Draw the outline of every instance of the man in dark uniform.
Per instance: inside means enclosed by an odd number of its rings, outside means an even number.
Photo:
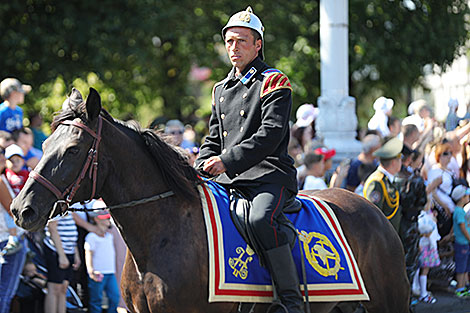
[[[401,169],[401,153],[403,146],[402,141],[395,137],[384,143],[380,149],[374,152],[374,155],[378,157],[380,161],[380,164],[377,170],[369,176],[364,186],[364,197],[379,207],[398,233],[402,214],[399,205],[399,192],[397,188],[394,184],[395,176]]]
[[[292,256],[286,234],[279,229],[276,219],[281,212],[285,202],[295,196],[297,189],[296,172],[293,159],[287,153],[289,138],[289,118],[292,104],[290,83],[286,75],[276,69],[268,67],[263,61],[263,36],[264,28],[260,20],[248,6],[246,11],[239,12],[232,16],[222,31],[226,49],[233,67],[226,78],[214,86],[212,94],[212,113],[209,124],[209,133],[200,149],[200,155],[196,162],[196,167],[213,176],[218,176],[216,181],[223,185],[238,189],[253,203],[248,222],[261,248],[281,301],[291,313],[303,312],[303,299],[300,292],[298,274]]]

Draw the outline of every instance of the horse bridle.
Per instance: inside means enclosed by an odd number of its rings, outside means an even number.
[[[85,177],[87,172],[89,172],[88,176],[92,183],[92,189],[90,199],[91,200],[95,197],[97,179],[98,161],[98,150],[101,140],[102,118],[99,114],[98,121],[97,132],[94,131],[84,124],[76,121],[72,121],[68,120],[60,122],[60,124],[78,127],[79,128],[85,131],[93,137],[93,142],[88,152],[87,158],[79,175],[73,183],[71,184],[62,192],[49,180],[33,169],[28,176],[35,180],[42,185],[56,196],[58,200],[54,204],[53,208],[49,216],[49,219],[59,214],[64,215],[69,208],[71,201],[80,187],[81,182]],[[65,210],[61,209],[65,206]]]
[[[29,176],[54,194],[58,200],[54,204],[53,208],[48,218],[49,219],[57,215],[65,215],[70,208],[70,204],[79,188],[82,181],[85,177],[88,170],[90,175],[88,175],[92,182],[92,188],[91,195],[88,201],[91,201],[95,197],[96,190],[98,163],[98,150],[101,140],[102,118],[99,114],[97,132],[94,131],[84,124],[79,122],[67,120],[59,123],[59,124],[74,126],[82,129],[93,137],[93,141],[84,165],[77,179],[62,192],[51,182],[46,178],[33,169],[30,173]],[[111,210],[141,205],[158,200],[170,197],[174,195],[174,191],[170,190],[153,196],[120,204],[94,209],[87,209],[84,211],[89,211],[106,209]],[[74,209],[71,211],[83,211],[79,209]]]

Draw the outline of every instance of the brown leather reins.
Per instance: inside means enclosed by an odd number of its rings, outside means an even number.
[[[84,124],[79,122],[66,120],[60,123],[61,124],[74,126],[82,129],[93,137],[93,141],[84,165],[77,179],[62,192],[51,182],[46,178],[34,170],[30,172],[29,176],[45,187],[55,195],[58,200],[54,204],[53,208],[49,216],[50,219],[59,214],[64,215],[68,210],[77,211],[83,211],[79,209],[70,209],[70,204],[79,188],[82,181],[85,177],[87,172],[89,178],[92,182],[92,188],[91,195],[88,201],[92,200],[94,197],[96,192],[98,161],[98,149],[101,141],[102,117],[98,115],[98,123],[97,132],[94,131]],[[87,209],[84,211],[89,211],[107,209],[109,210],[135,206],[144,204],[169,197],[173,196],[174,192],[171,190],[150,197],[119,204],[113,206],[101,207],[97,209]]]

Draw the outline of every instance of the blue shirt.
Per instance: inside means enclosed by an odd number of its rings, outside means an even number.
[[[47,139],[47,135],[41,130],[36,128],[31,128],[34,138],[33,147],[39,150],[42,150],[42,143]]]
[[[351,161],[349,169],[347,174],[346,181],[346,186],[350,186],[356,188],[361,182],[361,181],[358,175],[358,170],[360,166],[363,163],[358,159],[356,158]],[[373,161],[374,165],[378,166],[378,162],[379,161],[375,160]]]
[[[461,119],[457,116],[455,112],[450,112],[452,113],[449,113],[446,119],[445,127],[447,131],[451,131],[455,129],[458,125]]]
[[[3,102],[0,106],[0,130],[7,131],[11,133],[15,130],[23,127],[23,111],[18,105],[14,110],[9,107]]]
[[[458,244],[465,245],[469,244],[470,243],[466,237],[464,235],[461,229],[460,228],[460,224],[464,223],[467,231],[470,235],[470,219],[466,219],[466,214],[463,208],[456,206],[455,209],[453,216],[454,232],[455,240]]]

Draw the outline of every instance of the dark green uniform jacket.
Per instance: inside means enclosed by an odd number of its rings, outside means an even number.
[[[402,214],[399,204],[399,191],[383,172],[377,170],[371,174],[365,183],[364,188],[364,197],[379,207],[398,233]]]
[[[219,183],[236,186],[247,186],[267,183],[283,185],[293,193],[297,192],[296,172],[293,160],[287,153],[289,138],[289,119],[292,105],[291,92],[291,86],[287,76],[278,70],[270,68],[257,57],[237,78],[234,74],[235,68],[230,72],[228,77],[214,86],[212,96],[212,113],[209,124],[209,133],[200,149],[200,154],[196,162],[196,167],[202,169],[205,160],[213,156],[220,156],[227,170],[224,174],[217,178]]]

